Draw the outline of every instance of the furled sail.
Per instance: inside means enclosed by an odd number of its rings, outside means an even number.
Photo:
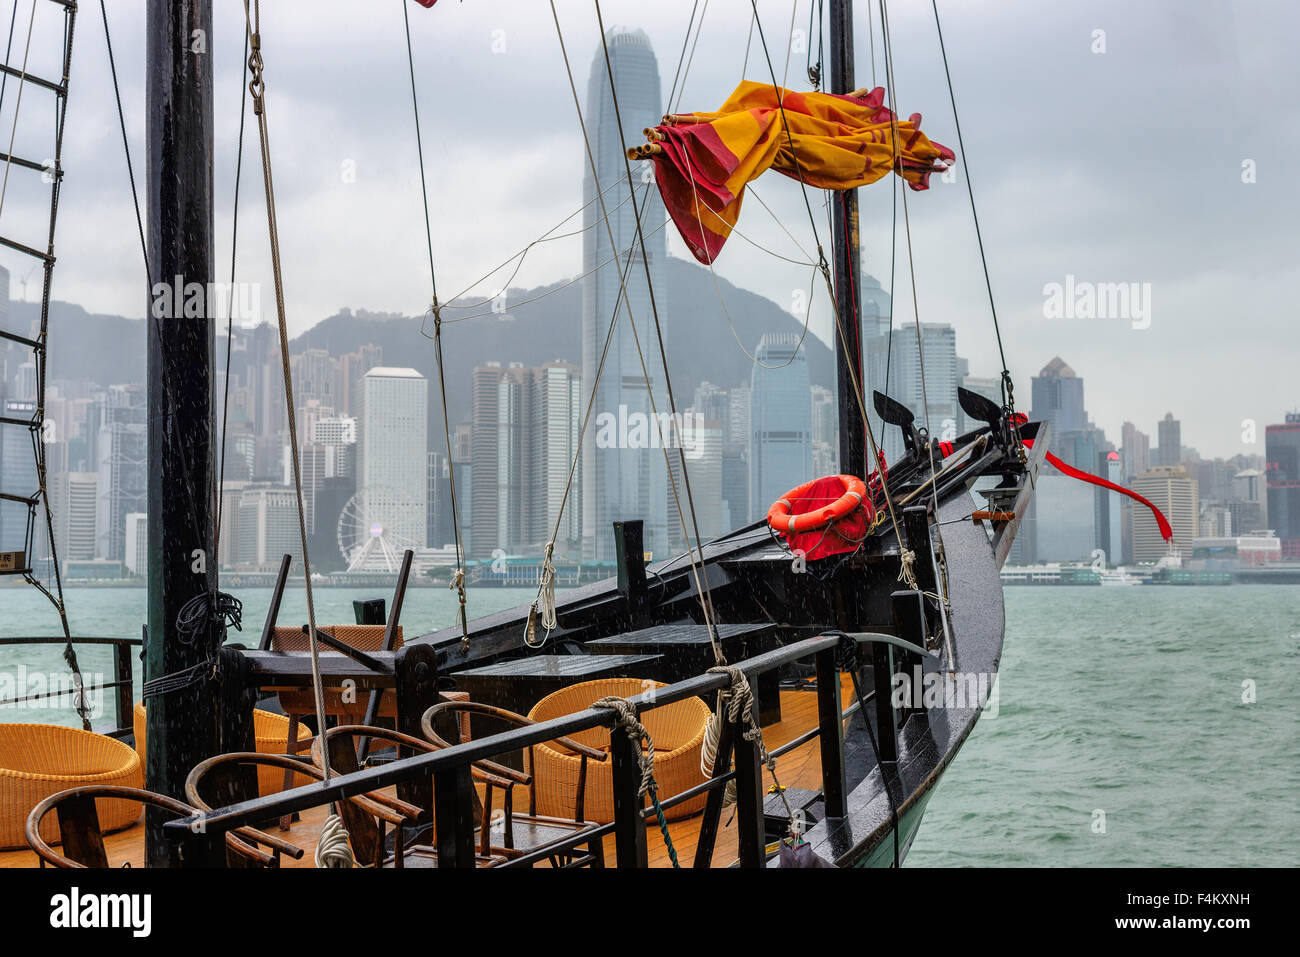
[[[913,189],[925,190],[931,172],[942,172],[954,158],[953,151],[927,138],[920,130],[920,113],[901,121],[884,104],[884,89],[879,87],[862,96],[791,92],[768,84],[743,81],[717,112],[666,115],[663,125],[645,131],[650,144],[628,151],[636,157],[654,157],[658,186],[665,205],[688,246],[702,264],[714,261],[738,218],[746,184],[771,167],[816,188],[842,190],[874,183],[895,167]]]

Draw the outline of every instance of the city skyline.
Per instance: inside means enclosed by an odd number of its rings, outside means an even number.
[[[941,180],[910,204],[922,320],[951,322],[962,334],[972,369],[1000,373],[964,196],[968,168],[974,181],[1011,372],[1021,388],[1048,356],[1064,352],[1099,384],[1092,415],[1108,431],[1180,408],[1188,444],[1214,456],[1235,453],[1244,419],[1264,423],[1295,407],[1285,363],[1297,340],[1288,316],[1274,307],[1300,279],[1287,239],[1298,201],[1276,169],[1262,164],[1248,183],[1242,163],[1293,151],[1299,123],[1285,84],[1262,82],[1273,70],[1295,70],[1283,39],[1300,12],[1275,8],[1264,18],[1220,6],[1204,10],[1162,2],[1098,13],[1080,2],[1041,6],[1009,1],[950,13],[950,54],[970,157],[959,157],[955,183]],[[349,4],[322,1],[310,22],[272,5],[263,28],[279,53],[269,98],[278,118],[277,164],[304,171],[278,185],[291,332],[299,333],[344,306],[417,316],[427,307],[427,273],[409,104],[392,95],[410,84],[398,52],[403,20],[395,7],[358,20]],[[456,67],[427,56],[417,60],[417,82],[431,118],[424,134],[440,283],[455,293],[582,205],[582,144],[548,11],[520,5],[509,15],[471,3],[411,20],[418,49],[457,48]],[[57,297],[99,313],[140,316],[146,303],[138,251],[101,238],[134,235],[135,221],[115,133],[91,118],[115,114],[102,43],[80,44],[65,146]],[[230,201],[242,79],[242,17],[218,15],[215,30],[217,276],[229,276]],[[954,141],[949,105],[927,10],[896,10],[900,107],[923,112],[940,142]],[[717,0],[707,16],[681,106],[712,110],[736,84],[745,52],[748,3]],[[1122,320],[1046,318],[1043,287],[1068,278],[1096,283],[1152,282],[1155,315],[1146,330]],[[901,225],[897,269],[890,281],[892,200],[884,186],[862,192],[862,268],[897,290],[896,326],[913,319]],[[719,274],[792,311],[794,293],[807,294],[810,270],[774,260],[741,241],[716,263]],[[112,13],[129,133],[137,159],[143,138],[143,9],[128,5]],[[606,22],[639,26],[666,58],[680,49],[686,12],[610,0]],[[1182,141],[1208,111],[1240,111],[1249,133],[1170,165],[1163,145]],[[581,272],[579,238],[535,246],[513,284],[522,290]],[[812,239],[797,187],[778,179],[758,185],[759,194],[807,250]],[[764,246],[803,259],[775,221],[751,201],[740,227]],[[600,46],[593,17],[566,11],[561,17],[578,71]],[[241,241],[236,279],[261,285],[261,310],[271,307],[269,266],[259,243]],[[347,45],[381,66],[362,78],[320,70],[320,53]],[[996,163],[1003,115],[1034,116],[1036,135],[1018,144],[1014,162]],[[1117,114],[1105,104],[1166,83],[1196,94]],[[14,298],[40,293],[28,267],[6,252]],[[12,190],[4,212],[18,223],[49,212]],[[871,82],[867,22],[859,17],[856,41],[861,82]],[[812,335],[829,342],[829,309],[814,288]],[[499,124],[500,105],[525,88],[534,107]],[[784,53],[784,22],[763,10],[774,58]],[[1009,83],[1010,63],[1041,76],[1036,84]],[[1249,322],[1252,336],[1221,336],[1224,321]],[[1156,182],[1130,176],[1137,160],[1162,171]],[[245,224],[256,223],[257,189],[244,197]],[[492,295],[508,271],[473,291],[472,298]],[[667,229],[669,256],[683,257],[681,242]],[[1092,52],[1099,27],[1107,31],[1106,53]],[[790,86],[807,86],[792,64]],[[1194,191],[1196,205],[1175,200]]]

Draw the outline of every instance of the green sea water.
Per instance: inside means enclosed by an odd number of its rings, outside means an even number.
[[[1007,624],[996,717],[984,717],[936,790],[906,865],[1294,866],[1300,856],[1300,590],[1281,586],[1103,588],[1015,587],[1006,589]],[[139,636],[147,596],[143,588],[73,588],[66,596],[74,634]],[[31,589],[0,588],[0,636],[58,634],[58,622],[48,604]],[[408,635],[454,624],[455,596],[443,588],[408,590],[402,619]],[[0,648],[0,675],[64,674],[59,647]],[[383,594],[381,590],[322,588],[315,592],[318,622],[352,621],[351,600]],[[269,588],[237,591],[244,604],[245,632],[231,639],[255,644],[270,596]],[[531,600],[531,592],[480,588],[471,593],[471,615],[482,615]],[[75,722],[69,708],[29,710],[0,707],[0,721]],[[85,646],[78,652],[86,675],[112,673],[108,651]],[[295,625],[307,619],[303,591],[288,591],[279,621]],[[111,705],[106,703],[102,721],[112,721]]]

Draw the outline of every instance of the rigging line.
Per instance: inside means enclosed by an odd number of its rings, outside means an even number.
[[[891,185],[891,226],[889,296],[889,305],[886,374],[884,394],[888,397],[892,362],[893,321],[895,288],[896,278],[895,274],[897,243],[897,225],[898,191],[904,185],[898,181],[900,177],[893,177],[894,181]]]
[[[528,305],[557,294],[605,268],[612,263],[616,263],[629,249],[633,248],[633,244],[617,252],[591,269],[532,297],[527,298],[514,303],[513,308]],[[465,315],[443,319],[445,324],[467,321],[473,319],[496,315],[492,310]],[[646,232],[647,237],[652,236],[667,227],[669,220]],[[442,310],[453,308],[451,304],[440,306]],[[648,192],[650,183],[645,187]]]
[[[222,416],[215,510],[216,520],[214,526],[213,551],[217,558],[217,569],[220,570],[219,549],[224,503],[224,476],[230,384],[230,371],[233,336],[233,323],[238,225],[238,207],[241,177],[247,98],[247,90],[243,82],[242,69],[248,57],[248,37],[246,33],[238,74],[240,80],[241,104],[233,201],[232,205],[233,215],[231,242],[230,299],[227,327],[227,340],[225,370],[223,389]],[[213,593],[215,598],[218,578],[213,575]]]
[[[806,72],[816,91],[820,89],[824,71],[824,31],[822,26],[824,18],[824,5],[822,0],[809,0],[809,23],[806,62]],[[812,63],[812,44],[811,40],[814,27],[814,19],[816,23],[818,42],[817,63],[815,69]]]
[[[582,133],[586,152],[596,187],[611,248],[616,245],[599,182],[598,167],[582,110],[554,0],[549,0],[573,100]],[[669,466],[667,476],[671,484],[678,515],[687,544],[691,565],[691,573],[701,605],[702,614],[708,628],[715,657],[719,664],[725,661],[713,624],[715,617],[706,575],[702,578],[696,563],[680,502],[675,479]],[[630,325],[647,388],[647,393],[661,439],[660,444],[664,451],[665,463],[669,465],[667,449],[662,440],[662,425],[659,420],[647,366],[644,359],[626,286],[627,273],[623,271],[620,275],[620,293],[627,311]],[[621,122],[617,110],[617,96],[613,81],[613,74],[608,54],[603,23],[597,1],[596,10],[606,60],[607,70],[611,83],[611,97],[616,108],[616,119],[622,140]],[[637,215],[636,219],[638,240],[642,249],[642,257],[649,280],[648,261],[645,254],[645,235],[642,229],[637,208],[634,203],[633,210]],[[631,189],[631,166],[626,164],[625,142],[623,147],[628,184]],[[652,308],[654,303],[652,284],[650,289]],[[668,382],[669,397],[672,401],[671,386]],[[687,480],[688,498],[689,494],[689,481]],[[697,528],[696,539],[700,540]],[[701,562],[703,557],[701,543]],[[685,470],[683,457],[683,475]]]
[[[406,0],[402,0],[405,33],[420,173],[432,294],[431,308],[435,325],[434,339],[435,357],[438,371],[448,468],[450,499],[456,558],[456,575],[452,583],[458,594],[458,618],[461,629],[463,649],[468,650],[469,638],[464,581],[464,556],[453,460],[446,392],[446,375],[441,333],[442,322],[441,309],[438,302],[427,189],[422,144],[408,7]]]
[[[692,7],[687,29],[684,36],[682,45],[670,92],[665,102],[671,104],[676,93],[681,70],[686,56],[687,47],[690,41],[691,33],[700,0],[694,0]]]
[[[550,539],[551,546],[557,538],[581,454],[582,446],[598,392],[597,388],[603,373],[617,323],[622,311],[620,306],[626,294],[626,286],[635,244],[629,244],[626,261],[620,270],[620,295],[615,297],[615,304],[595,375],[563,493]],[[531,628],[525,628],[524,642],[528,647],[538,649],[544,646],[551,630],[549,626],[542,642],[535,644],[530,637]],[[538,595],[533,604],[534,608],[540,602],[547,587],[544,577],[546,573],[544,568],[539,575]],[[648,194],[642,208],[650,201]]]
[[[750,0],[774,88],[778,93],[778,103],[785,131],[811,224],[816,238],[817,229],[806,185],[793,143],[783,104],[783,96],[776,83],[774,70],[763,32],[761,21],[757,14],[757,0]],[[862,384],[859,377],[860,370],[849,364],[850,378],[854,395],[859,406],[875,464],[879,462],[880,455],[866,407]],[[832,304],[837,331],[844,349],[848,350],[849,342],[828,265],[819,238],[817,242],[820,259],[819,267],[825,280]],[[906,551],[891,495],[889,493],[887,476],[881,472],[881,486],[894,530],[901,557]]]
[[[705,0],[704,8],[701,12],[699,22],[696,27],[695,36],[691,46],[690,54],[686,64],[685,71],[682,76],[681,87],[677,93],[677,99],[674,112],[680,107],[681,100],[684,95],[686,82],[691,68],[703,23],[708,7],[708,0]]]
[[[15,111],[4,170],[3,184],[0,188],[0,217],[3,213],[4,203],[7,192],[7,184],[12,161],[13,148],[21,106],[22,96],[27,76],[27,66],[34,23],[34,19],[37,0],[33,0],[24,54],[23,64],[20,76]]]
[[[740,349],[754,365],[767,369],[779,369],[789,365],[795,360],[807,334],[810,325],[812,297],[811,280],[809,295],[803,328],[798,342],[789,359],[777,365],[768,365],[758,360],[756,355],[750,353],[737,332],[733,318],[725,302],[711,258],[708,265],[716,295],[733,336]],[[688,177],[692,186],[695,212],[698,226],[703,236],[704,230],[699,209],[701,201],[697,191],[693,167],[688,154],[684,151],[683,156],[686,160]],[[809,262],[814,270],[814,277],[820,264]]]
[[[786,88],[788,83],[788,74],[794,39],[794,26],[797,14],[798,0],[793,0],[788,36],[786,56],[783,70],[782,83],[782,88]]]
[[[84,690],[84,682],[71,636],[67,615],[48,489],[47,457],[42,435],[38,436],[44,424],[48,362],[48,321],[54,263],[53,252],[61,178],[56,176],[51,187],[50,222],[47,243],[48,258],[44,261],[44,268],[39,339],[41,346],[34,354],[37,371],[37,408],[29,432],[38,479],[37,495],[42,502],[48,546],[47,568],[52,568],[53,592],[29,572],[23,577],[55,606],[65,640],[63,657],[72,674],[75,708],[85,730],[92,730]],[[55,103],[55,135],[54,168],[60,167],[67,106],[66,89],[70,73],[72,35],[75,22],[75,8],[67,7],[65,11],[63,43],[63,81],[65,93]],[[35,541],[35,505],[28,508],[25,540]]]
[[[666,390],[673,421],[679,421],[676,404],[648,258],[641,218],[634,204],[634,221],[641,248],[641,256],[654,325],[664,372]],[[620,141],[620,154],[631,189],[631,170],[626,141],[623,131],[619,101],[599,0],[593,0],[601,36],[602,48],[611,89],[611,99]],[[700,564],[704,564],[703,541],[699,529],[684,449],[679,445],[678,452],[696,546],[699,550]],[[677,510],[682,524],[688,550],[693,546],[686,528],[676,481],[672,474],[667,448],[662,448]],[[702,584],[702,605],[708,613],[706,620],[711,636],[716,636],[716,614],[713,610],[711,593],[706,574]],[[646,380],[647,394],[656,417],[657,428],[662,432],[649,375],[642,357],[642,365]],[[630,320],[639,355],[641,348],[634,322]],[[715,656],[721,657],[721,647],[714,644]],[[701,578],[696,574],[696,588],[701,589]],[[611,247],[613,243],[612,227],[610,228]],[[628,300],[629,317],[632,310]],[[596,167],[593,158],[593,176]]]
[[[260,148],[280,343],[281,361],[286,397],[286,405],[303,565],[305,592],[309,623],[309,642],[318,733],[324,736],[326,724],[309,554],[293,393],[292,375],[288,351],[289,339],[286,319],[270,153],[260,32],[260,0],[253,0],[257,11],[255,27],[248,0],[244,0],[246,27],[252,52],[248,64],[252,77],[249,86],[258,123]],[[325,782],[331,778],[330,761],[325,761],[322,769]]]
[[[520,261],[506,282],[507,287],[519,273],[524,259],[533,247],[542,243],[577,236],[595,227],[596,223],[564,233],[552,235],[556,230],[595,203],[594,198],[544,232],[537,238],[480,277],[451,298],[442,306],[443,310],[478,308],[491,302],[500,295],[492,296],[473,303],[460,304],[458,300],[485,280],[516,260]],[[608,187],[606,191],[621,187],[621,181]],[[629,201],[623,200],[614,208],[615,212]]]
[[[802,265],[816,265],[816,263],[778,216],[765,202],[757,192],[752,182],[746,186],[747,193],[753,196],[806,258],[806,262],[796,263]],[[753,245],[761,249],[764,248],[738,231],[733,224],[732,231],[740,235]],[[771,250],[763,250],[792,263],[797,261],[780,255]]]
[[[8,66],[12,49],[12,42],[15,30],[18,0],[14,0],[12,8],[11,19],[4,62]],[[8,73],[0,75],[0,111],[2,111],[5,91],[7,87],[7,83]]]
[[[867,38],[868,36],[873,89],[877,87],[876,72],[876,63],[874,43],[874,26],[872,20],[872,9],[869,1],[866,5],[868,19],[868,25]]]
[[[821,244],[808,195],[808,189],[802,175],[802,170],[795,153],[793,141],[784,107],[784,89],[778,86],[774,69],[760,18],[757,12],[757,0],[750,0],[761,43],[773,86],[777,94],[778,108],[781,115],[783,127],[791,153],[794,158],[796,174],[800,183],[803,197],[820,255],[824,262],[824,254],[821,249]]]
[[[756,11],[751,17],[748,33],[744,59],[742,64],[741,79],[743,83],[747,70],[747,66],[754,28]]]
[[[152,307],[154,288],[143,222],[125,120],[105,4],[104,0],[100,0],[101,12],[108,57],[133,204],[146,278],[150,306],[145,322],[151,322],[160,347],[164,340],[160,319]],[[189,444],[182,442],[181,466],[186,478],[184,495],[194,529],[201,528],[194,492],[194,483],[188,479],[195,473],[189,455]],[[169,417],[175,412],[174,391],[171,384],[174,380],[174,373],[164,355],[160,351],[160,377],[167,408],[163,414]],[[179,296],[181,290],[174,290],[173,301]]]
[[[942,59],[953,112],[959,150],[961,151],[971,210],[998,347],[1003,368],[1004,384],[1004,402],[1008,400],[1007,390],[1010,376],[1005,355],[991,282],[977,211],[970,172],[970,166],[964,146],[953,85],[944,43],[937,4],[937,0],[931,0]]]
[[[926,424],[927,451],[930,465],[932,502],[935,522],[939,517],[938,482],[933,479],[937,474],[935,455],[935,439],[930,423],[928,394],[917,289],[907,192],[902,193],[902,202],[909,270],[922,392],[922,401]],[[897,131],[897,91],[887,5],[887,0],[881,0],[882,38],[886,75],[891,103],[895,164],[901,170],[901,147]],[[934,527],[934,535],[937,540],[934,556],[942,572],[937,581],[939,614],[945,635],[949,634],[947,574],[942,528]],[[949,668],[956,668],[955,662],[950,657]],[[910,580],[908,585],[919,590]]]

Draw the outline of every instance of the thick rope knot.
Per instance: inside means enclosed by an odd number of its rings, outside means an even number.
[[[459,609],[458,616],[462,631],[462,650],[468,651],[470,642],[467,626],[466,607],[465,576],[463,567],[458,566],[452,580],[449,584],[449,588],[457,591],[458,595]]]
[[[900,571],[897,580],[905,583],[912,590],[919,590],[917,582],[913,568],[916,560],[916,552],[910,549],[902,548],[900,552]]]
[[[616,727],[621,728],[636,744],[639,754],[638,762],[642,773],[641,782],[638,789],[638,796],[643,796],[648,792],[657,791],[657,785],[653,776],[654,750],[653,739],[638,717],[635,709],[627,699],[616,696],[607,696],[594,702],[592,707],[613,710],[617,716]]]
[[[753,718],[753,695],[747,677],[741,669],[731,665],[719,665],[707,670],[709,674],[726,674],[731,682],[731,688],[719,691],[720,700],[726,709],[728,720],[734,724],[743,720],[746,726],[742,733],[743,739],[751,741],[757,739],[761,740],[761,732],[757,723]]]
[[[330,814],[323,825],[315,852],[315,867],[320,868],[351,868],[356,864],[348,840],[348,833],[340,817],[336,814]]]
[[[552,560],[554,541],[550,540],[546,546],[543,564],[539,578],[539,586],[537,596],[531,604],[525,628],[525,643],[532,648],[541,648],[550,634],[557,626],[557,619],[555,589],[555,570]],[[536,631],[539,608],[540,606],[541,622],[546,633],[541,643],[536,641]]]

